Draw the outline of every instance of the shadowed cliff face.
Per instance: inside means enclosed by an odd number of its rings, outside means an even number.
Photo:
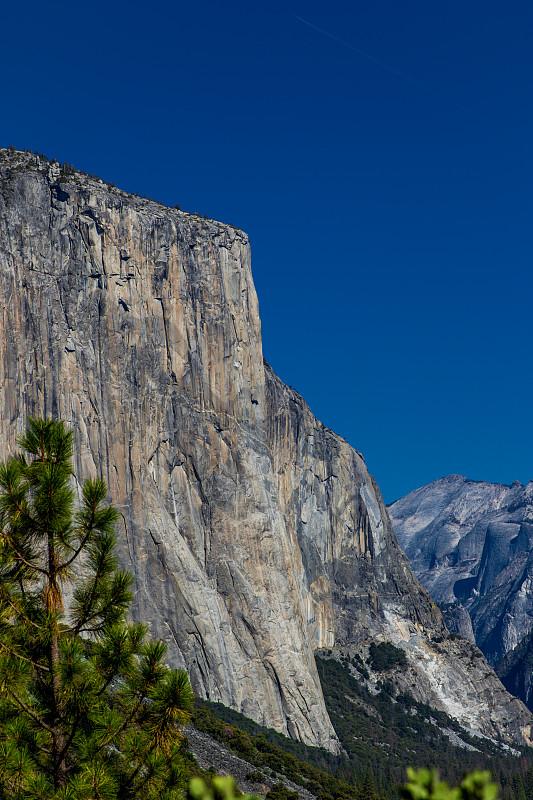
[[[150,623],[153,634],[167,640],[171,662],[187,667],[197,692],[303,741],[333,749],[338,746],[324,705],[312,649],[336,644],[355,645],[372,637],[425,644],[424,658],[432,659],[430,637],[443,631],[442,618],[413,575],[396,542],[378,490],[358,453],[314,418],[303,399],[283,385],[263,361],[257,301],[251,277],[248,239],[241,231],[136,198],[77,174],[60,183],[58,167],[28,169],[21,154],[0,167],[0,452],[9,455],[30,414],[61,416],[75,430],[77,476],[102,474],[123,517],[118,532],[120,565],[134,572],[136,587],[133,615]],[[529,716],[520,705],[506,722],[478,713],[484,700],[473,701],[467,713],[472,726],[516,740],[528,736]],[[445,704],[430,680],[426,699]],[[453,675],[453,662],[440,659]]]

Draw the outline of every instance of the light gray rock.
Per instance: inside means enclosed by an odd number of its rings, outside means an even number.
[[[470,615],[476,642],[492,664],[515,647],[533,628],[533,481],[524,486],[517,481],[510,486],[472,481],[461,476],[453,475],[434,482],[413,492],[391,505],[389,509],[395,531],[418,577],[437,602],[447,604],[460,603]]]
[[[446,632],[440,612],[417,581],[397,543],[380,494],[359,453],[317,420],[299,395],[282,384],[263,360],[257,300],[251,275],[247,235],[225,225],[139,199],[77,173],[64,179],[59,168],[31,162],[27,156],[0,151],[0,336],[0,451],[9,456],[29,416],[52,415],[65,419],[75,432],[77,476],[102,474],[123,517],[118,530],[120,564],[135,574],[134,617],[150,622],[152,633],[167,640],[171,663],[187,667],[196,692],[302,741],[332,749],[339,747],[326,711],[312,650],[384,638],[402,643],[427,685],[426,700],[459,709],[471,719],[471,727],[514,741],[529,741],[531,717],[524,707],[510,699],[504,714],[486,707],[487,681],[480,695],[473,669],[466,693],[453,685],[465,675],[453,652],[437,651],[430,640]],[[443,690],[435,676],[441,668],[448,672]],[[494,677],[493,691],[504,690]]]
[[[459,603],[456,602],[451,604],[442,604],[440,608],[449,631],[462,637],[475,644],[475,637],[470,616],[467,610]]]

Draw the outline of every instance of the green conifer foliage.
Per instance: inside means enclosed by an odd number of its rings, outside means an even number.
[[[132,598],[130,574],[117,570],[114,527],[119,514],[105,502],[107,487],[100,478],[84,482],[79,508],[72,487],[72,434],[60,421],[31,419],[26,433],[18,442],[24,453],[0,464],[0,798],[102,800],[138,798],[168,800],[179,796],[184,781],[179,752],[181,726],[190,720],[193,696],[186,672],[170,669],[164,664],[165,643],[146,639],[146,625],[127,623],[125,615]]]
[[[251,795],[241,794],[236,785],[234,779],[230,776],[218,776],[212,779],[211,785],[207,785],[202,779],[197,777],[192,779],[189,784],[186,795],[186,800],[261,800],[257,796]]]
[[[450,787],[447,782],[440,780],[437,770],[423,768],[416,770],[412,768],[407,769],[408,782],[400,788],[400,797],[404,800],[497,800],[498,788],[496,784],[491,781],[491,777],[488,771],[475,770],[466,774],[458,787]]]

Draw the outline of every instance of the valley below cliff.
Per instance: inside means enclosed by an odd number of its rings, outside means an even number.
[[[27,153],[0,150],[0,451],[4,458],[13,453],[29,416],[62,417],[75,433],[75,472],[81,479],[101,474],[122,517],[118,532],[120,564],[135,577],[134,618],[149,622],[152,634],[167,641],[171,663],[187,668],[196,693],[305,743],[337,752],[340,745],[328,715],[313,652],[339,646],[352,655],[367,655],[370,641],[390,641],[405,652],[409,668],[396,687],[452,716],[473,733],[509,744],[530,744],[532,716],[522,703],[507,693],[479,651],[469,643],[450,639],[439,609],[416,578],[395,537],[381,494],[360,453],[315,418],[302,396],[282,383],[263,358],[258,303],[252,278],[250,248],[246,233],[229,226],[140,198]]]

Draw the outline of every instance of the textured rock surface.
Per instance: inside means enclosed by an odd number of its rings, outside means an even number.
[[[510,651],[497,663],[495,670],[500,679],[509,692],[520,698],[529,708],[533,711],[533,631],[530,631],[514,649]]]
[[[468,612],[459,602],[449,604],[442,604],[440,608],[449,631],[458,635],[468,640],[475,644],[475,636],[472,625],[471,618]]]
[[[436,481],[395,502],[389,509],[395,531],[419,579],[438,603],[453,603],[457,601],[469,612],[476,641],[492,664],[512,649],[533,629],[533,481],[524,486],[517,482],[510,486],[471,481],[461,476],[454,475]]]
[[[424,673],[447,670],[446,691],[438,689],[438,679],[428,677],[428,700],[460,707],[465,697],[454,686],[455,654],[437,653],[428,638],[444,633],[441,615],[414,576],[395,538],[379,492],[358,453],[315,419],[302,398],[282,384],[263,361],[257,301],[251,276],[248,238],[239,230],[139,199],[77,174],[63,178],[58,166],[26,165],[23,157],[12,153],[0,168],[0,451],[11,453],[29,415],[58,415],[75,429],[77,475],[102,474],[123,517],[118,536],[120,561],[137,580],[133,615],[150,622],[153,634],[167,640],[171,661],[187,667],[197,692],[305,742],[335,749],[336,740],[326,711],[313,658],[313,648],[377,639],[400,639]],[[472,671],[466,712],[472,727],[518,741],[529,738],[530,714],[519,704],[487,711],[486,688],[476,693],[476,671]],[[502,688],[493,677],[494,692]]]
[[[258,768],[236,755],[217,741],[205,733],[190,727],[185,731],[190,751],[203,769],[213,768],[218,775],[231,775],[235,780],[240,790],[245,793],[265,796],[274,784],[281,783],[290,791],[296,792],[302,800],[314,800],[315,795],[291,781],[283,773],[264,774],[259,782],[250,780],[247,775],[259,772]]]

